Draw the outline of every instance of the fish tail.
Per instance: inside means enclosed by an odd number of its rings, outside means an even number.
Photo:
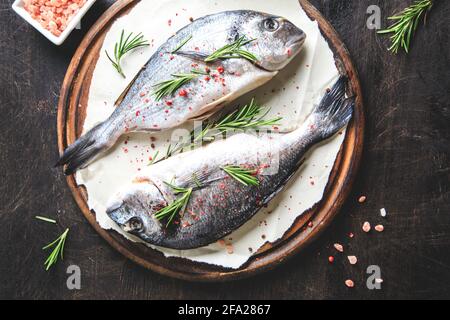
[[[324,140],[329,138],[335,134],[349,123],[353,115],[355,103],[355,97],[345,98],[347,79],[346,77],[340,77],[339,79],[329,92],[327,92],[321,102],[314,111],[311,116],[311,120],[313,121],[313,126],[318,130],[314,130],[317,135],[317,140]]]
[[[67,148],[60,158],[56,165],[56,167],[65,165],[66,167],[64,171],[66,175],[72,175],[79,169],[86,167],[91,162],[92,162],[97,155],[109,148],[109,144],[102,137],[105,132],[104,128],[105,124],[103,122],[92,129]]]

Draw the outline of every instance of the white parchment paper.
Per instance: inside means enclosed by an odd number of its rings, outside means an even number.
[[[203,0],[161,0],[155,1],[141,0],[129,14],[116,21],[107,35],[92,79],[84,131],[88,130],[108,117],[114,111],[114,103],[130,81],[121,78],[113,68],[103,52],[107,50],[112,51],[122,29],[135,32],[142,32],[152,45],[127,56],[122,63],[129,80],[133,78],[157,48],[178,30],[190,22],[189,19],[226,10],[248,9],[261,11],[285,17],[302,29],[308,35],[304,49],[296,59],[272,81],[263,87],[240,99],[235,105],[246,103],[254,96],[259,103],[272,108],[271,113],[283,116],[281,130],[292,130],[301,124],[312,110],[314,104],[318,103],[326,90],[337,80],[338,74],[332,53],[326,41],[320,33],[317,23],[309,19],[297,0],[229,0],[225,1]],[[179,251],[153,247],[169,256],[175,256],[231,268],[238,268],[243,264],[266,242],[272,242],[280,238],[291,226],[297,217],[321,200],[332,168],[344,136],[339,135],[315,149],[300,172],[286,190],[274,199],[268,208],[262,210],[252,219],[232,234],[219,242],[200,249]],[[77,183],[86,187],[89,197],[89,207],[95,211],[98,223],[104,228],[122,232],[106,214],[106,205],[109,199],[137,175],[144,175],[150,158],[158,150],[165,152],[171,132],[152,135],[144,133],[132,134],[122,138],[109,153],[77,174]]]

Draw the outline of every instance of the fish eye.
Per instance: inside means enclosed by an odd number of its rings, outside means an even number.
[[[264,20],[263,25],[266,30],[271,32],[276,31],[279,27],[279,23],[276,19],[272,18],[268,18]]]
[[[142,219],[141,219],[137,217],[134,217],[130,219],[127,224],[131,232],[139,232],[143,230],[143,223]]]

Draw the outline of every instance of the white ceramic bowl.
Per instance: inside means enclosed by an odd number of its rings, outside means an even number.
[[[13,3],[12,7],[14,11],[29,23],[42,34],[52,42],[56,45],[61,45],[65,41],[68,36],[79,23],[83,17],[96,0],[88,0],[75,16],[70,20],[65,30],[58,36],[53,35],[50,31],[42,27],[39,22],[32,18],[30,14],[24,9],[23,4],[23,0],[17,0]]]

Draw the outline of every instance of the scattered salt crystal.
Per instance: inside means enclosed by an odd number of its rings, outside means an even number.
[[[344,251],[344,249],[342,245],[337,243],[333,245],[335,246],[334,247],[337,251],[342,252]]]
[[[347,280],[346,279],[345,284],[348,288],[352,288],[354,287],[354,283],[353,281],[349,279],[350,280]]]
[[[359,203],[364,203],[366,201],[367,197],[365,196],[361,196],[358,200]]]
[[[363,227],[362,225],[362,230],[367,233],[370,232],[371,228],[371,226],[369,222],[364,222]]]
[[[378,232],[383,232],[384,230],[384,226],[382,225],[376,225],[374,229]]]
[[[357,262],[358,261],[356,256],[349,256],[347,257],[349,261],[349,262],[351,265],[355,265]]]
[[[378,279],[380,278],[376,279],[375,278],[375,282],[379,284],[383,283],[385,281],[382,279]]]
[[[385,208],[381,208],[383,209],[380,209],[380,213],[382,217],[386,217],[387,216],[387,212]]]

